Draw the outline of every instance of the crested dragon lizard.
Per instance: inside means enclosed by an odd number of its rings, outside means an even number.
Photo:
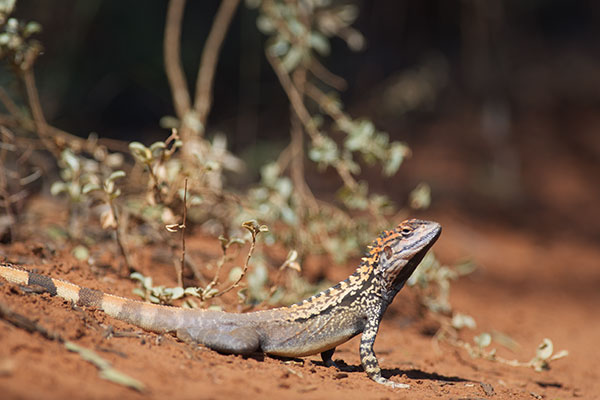
[[[383,378],[373,347],[380,323],[386,309],[414,271],[426,253],[441,234],[441,226],[435,222],[412,219],[403,222],[394,229],[384,232],[372,242],[356,271],[347,278],[334,286],[292,306],[239,314],[219,311],[180,308],[153,304],[127,299],[13,267],[9,264],[0,264],[0,276],[15,284],[41,286],[49,293],[73,302],[80,306],[94,307],[113,317],[150,331],[159,332],[175,332],[180,340],[198,343],[222,353],[247,354],[261,352],[271,355],[289,357],[301,357],[320,353],[326,366],[335,366],[332,357],[336,347],[361,333],[360,352],[361,363],[368,376],[377,383],[396,388],[406,388],[410,386]]]

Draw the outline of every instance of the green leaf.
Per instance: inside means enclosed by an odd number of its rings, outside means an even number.
[[[283,58],[281,62],[282,67],[288,72],[290,72],[294,70],[302,60],[304,54],[304,50],[297,46],[293,46],[287,53]]]
[[[50,191],[52,195],[56,196],[61,193],[67,191],[67,186],[64,182],[58,181],[56,182],[54,182],[51,186]]]
[[[10,42],[11,38],[12,35],[8,33],[2,32],[4,33],[0,33],[0,46],[5,46]]]
[[[133,294],[137,295],[143,299],[146,299],[146,291],[140,288],[134,288],[132,291]]]
[[[111,382],[134,389],[141,392],[145,389],[145,385],[141,382],[113,368],[108,369],[100,370],[100,377]]]
[[[86,194],[96,190],[100,190],[101,189],[99,185],[95,183],[89,182],[83,186],[82,191],[83,194]]]
[[[112,172],[108,178],[107,177],[107,181],[113,181],[117,179],[122,178],[126,176],[126,174],[125,172],[121,170],[117,170],[117,171]]]
[[[290,207],[286,206],[282,206],[280,211],[281,213],[281,217],[284,222],[289,225],[295,225],[298,223],[298,219],[296,214]]]
[[[271,55],[278,57],[284,56],[288,51],[290,47],[290,43],[286,40],[280,37],[273,44],[269,45],[268,50]]]
[[[303,24],[299,22],[296,18],[291,18],[286,21],[290,30],[295,36],[299,37],[303,36],[306,32],[306,30]]]
[[[150,147],[150,151],[154,154],[156,150],[161,150],[166,148],[166,146],[165,142],[161,141],[156,141],[158,142],[154,142]]]
[[[175,287],[173,288],[169,288],[170,294],[170,299],[175,300],[183,297],[185,293],[184,289],[181,287]]]
[[[78,159],[70,150],[66,149],[61,153],[61,159],[67,164],[67,168],[68,168],[72,171],[76,172],[80,170],[80,163]]]
[[[477,345],[478,347],[483,348],[487,347],[491,344],[492,338],[490,334],[485,332],[479,335],[474,337],[474,341]]]
[[[149,163],[152,159],[152,152],[145,146],[142,143],[134,141],[129,144],[129,148],[131,153],[135,159],[145,164]]]
[[[78,353],[81,358],[91,363],[101,370],[111,368],[111,364],[106,360],[99,356],[98,354],[91,350],[78,345],[70,341],[66,341],[64,345],[68,350],[73,352]]]
[[[206,299],[212,298],[214,296],[219,292],[218,289],[215,288],[211,288],[203,293],[203,297]],[[212,306],[208,308],[211,309]],[[218,307],[220,306],[215,306]],[[220,308],[219,309],[220,311]]]
[[[170,129],[176,128],[175,129],[179,128],[180,124],[180,120],[174,116],[168,115],[160,118],[159,124],[161,128]]]
[[[42,26],[38,23],[34,21],[29,21],[25,26],[23,32],[23,37],[26,38],[36,33],[38,33],[42,31]]]
[[[547,338],[544,338],[541,344],[537,347],[536,352],[536,357],[541,360],[545,360],[549,359],[552,355],[553,351],[553,344],[551,340]]]
[[[311,32],[309,42],[312,48],[314,48],[320,55],[325,56],[329,55],[330,51],[330,47],[329,40],[323,35],[318,32],[315,31]]]
[[[457,313],[453,315],[451,323],[454,328],[459,330],[466,327],[471,329],[475,329],[476,328],[476,324],[474,319],[470,316],[465,314]]]
[[[243,269],[240,267],[238,266],[231,269],[228,276],[229,281],[233,282],[237,282],[241,277],[243,272]]]
[[[72,251],[73,256],[78,260],[80,261],[84,261],[88,259],[89,259],[89,251],[85,246],[79,245],[75,247],[74,247]]]
[[[351,190],[351,189],[345,186],[338,192],[338,196],[346,206],[350,209],[363,210],[368,207],[368,200],[367,196],[368,192],[368,185],[364,182],[360,182],[355,190]]]
[[[279,179],[276,184],[275,186],[275,190],[279,193],[281,197],[285,199],[289,199],[293,191],[293,185],[290,178],[284,177],[280,179]]]
[[[420,183],[410,194],[409,198],[410,206],[413,209],[417,210],[426,209],[430,206],[431,200],[431,189],[429,185],[425,183]]]
[[[280,174],[280,168],[276,162],[272,162],[265,165],[261,168],[261,179],[264,185],[270,187],[274,187],[274,186],[278,179]]]
[[[0,13],[2,13],[6,15],[10,15],[13,11],[16,1],[17,0],[3,0],[1,1],[0,2]]]
[[[331,165],[335,163],[339,158],[339,152],[337,144],[331,139],[327,137],[323,137],[318,143],[313,143],[313,147],[309,151],[309,157],[311,160],[324,165]]]
[[[201,289],[196,287],[187,287],[186,289],[185,287],[184,294],[186,295],[190,295],[196,297],[200,297],[200,295]]]
[[[275,31],[275,27],[270,18],[265,15],[261,14],[262,15],[259,15],[256,21],[257,27],[259,31],[266,35],[270,34]]]
[[[365,153],[367,149],[371,148],[373,144],[373,136],[375,132],[375,128],[372,122],[367,120],[362,120],[356,123],[346,126],[349,127],[348,136],[344,144],[345,148],[351,151],[356,151],[360,150],[361,152]]]
[[[404,160],[410,153],[408,147],[401,143],[397,142],[393,142],[390,147],[388,151],[388,155],[384,165],[384,174],[388,176],[395,174]]]

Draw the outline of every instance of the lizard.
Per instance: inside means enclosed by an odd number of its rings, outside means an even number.
[[[161,333],[174,332],[181,341],[197,343],[221,353],[247,355],[259,352],[274,356],[291,357],[302,357],[320,353],[325,365],[329,367],[337,367],[332,357],[337,346],[362,333],[359,350],[360,359],[364,370],[373,381],[394,388],[409,388],[407,384],[395,382],[384,377],[373,349],[374,342],[384,313],[441,233],[441,226],[435,222],[412,219],[401,223],[393,229],[383,232],[367,247],[367,251],[356,271],[346,279],[327,289],[291,306],[244,313],[230,313],[216,310],[190,309],[154,304],[125,298],[78,286],[72,283],[16,268],[12,264],[0,263],[0,276],[14,284],[30,286],[40,286],[52,296],[58,296],[81,306],[99,309],[110,316],[150,331]]]

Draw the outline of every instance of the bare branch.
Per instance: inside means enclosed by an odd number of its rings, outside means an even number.
[[[175,111],[179,119],[183,119],[185,114],[191,109],[189,89],[181,63],[180,46],[181,31],[183,16],[186,0],[170,0],[168,7],[163,46],[165,69],[172,95]]]
[[[201,124],[205,126],[207,117],[212,104],[212,90],[217,61],[222,44],[231,21],[239,4],[239,0],[223,0],[216,15],[209,34],[203,49],[200,66],[198,71],[194,104],[194,108],[198,113]]]
[[[181,239],[182,243],[181,260],[179,271],[177,271],[177,278],[179,287],[183,287],[183,272],[185,264],[185,255],[186,251],[185,240],[185,234],[187,218],[187,191],[188,179],[185,177],[184,184],[183,212],[183,218],[181,226]]]
[[[346,80],[330,71],[318,61],[316,57],[313,57],[309,65],[309,70],[314,76],[322,81],[326,84],[339,91],[345,90],[348,86]]]
[[[126,248],[121,230],[126,228],[121,226],[122,220],[119,215],[114,200],[110,199],[110,194],[109,197],[109,205],[114,216],[115,222],[115,229],[116,241],[118,245],[120,251],[124,259],[125,263],[126,270],[121,269],[121,273],[123,277],[128,277],[131,272],[135,272],[136,270],[133,264],[129,253]]]
[[[291,118],[291,155],[290,174],[298,193],[301,205],[298,210],[302,215],[309,211],[318,211],[318,206],[314,196],[306,182],[304,171],[304,134],[301,123],[297,116],[292,109]],[[293,73],[293,82],[302,98],[306,81],[306,69],[303,67],[298,67]]]
[[[314,144],[323,141],[323,135],[318,129],[305,106],[301,95],[298,91],[287,72],[278,59],[270,54],[267,49],[266,57],[276,74],[281,84],[289,99],[294,111],[309,135]],[[351,173],[343,163],[336,163],[334,166],[339,175],[347,187],[354,190],[358,185]]]
[[[4,88],[0,87],[0,101],[11,115],[16,118],[20,118],[24,116],[23,115],[16,104],[14,102],[10,97]]]
[[[57,159],[60,155],[60,152],[57,146],[49,137],[48,126],[44,116],[35,82],[35,79],[33,69],[28,69],[23,72],[22,77],[24,82],[29,104],[35,124],[37,133],[47,150],[51,152]]]
[[[214,295],[213,297],[219,297],[227,293],[233,289],[239,286],[239,284],[246,274],[249,266],[249,262],[254,251],[256,244],[256,238],[259,232],[260,232],[259,228],[252,230],[248,227],[247,222],[242,225],[251,231],[251,241],[250,246],[242,271],[236,281],[231,284],[230,286]]]
[[[302,100],[302,96],[295,87],[287,72],[276,57],[272,56],[267,49],[266,53],[266,57],[276,74],[281,84],[289,99],[293,109],[305,128],[312,140],[317,142],[321,140],[322,136],[312,119]]]

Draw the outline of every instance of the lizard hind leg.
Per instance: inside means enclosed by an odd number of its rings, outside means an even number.
[[[328,367],[333,367],[339,370],[340,370],[340,368],[335,362],[332,358],[335,351],[335,347],[333,348],[325,351],[321,353],[321,356],[325,366]]]
[[[199,343],[211,349],[222,353],[246,355],[254,353],[260,350],[260,337],[254,328],[248,327],[238,327],[230,330],[214,329],[205,329],[198,331],[191,330],[185,328],[177,330],[177,337],[184,342],[189,342]]]

